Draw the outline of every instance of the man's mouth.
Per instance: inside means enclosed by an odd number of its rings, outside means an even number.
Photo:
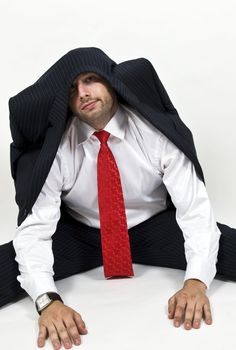
[[[83,104],[81,110],[89,110],[94,108],[96,103],[97,103],[97,100],[94,100],[90,101],[86,103]]]

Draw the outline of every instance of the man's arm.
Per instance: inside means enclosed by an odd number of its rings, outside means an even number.
[[[220,232],[216,224],[210,203],[204,183],[199,179],[192,163],[174,144],[164,137],[162,153],[161,159],[163,175],[163,181],[169,193],[176,208],[176,220],[183,233],[185,241],[184,245],[187,265],[183,288],[170,298],[168,303],[169,317],[174,319],[174,325],[179,326],[184,321],[185,329],[190,329],[191,327],[198,328],[203,317],[207,324],[211,324],[212,320],[209,301],[205,293],[216,273],[216,265],[219,242]]]
[[[58,152],[45,183],[32,209],[32,211],[17,229],[13,243],[16,253],[16,260],[19,264],[20,276],[16,277],[20,281],[21,285],[35,302],[38,296],[47,292],[57,292],[53,277],[54,272],[53,267],[54,260],[52,248],[52,235],[54,234],[60,216],[61,194],[63,186],[63,170],[59,152]],[[86,330],[85,325],[79,313],[70,308],[59,301],[54,301],[42,311],[39,320],[39,325],[38,346],[42,348],[48,335],[55,349],[59,349],[62,343],[65,348],[71,348],[72,342],[77,345],[80,343],[80,334],[86,334]]]

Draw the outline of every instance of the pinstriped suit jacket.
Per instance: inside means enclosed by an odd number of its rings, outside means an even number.
[[[181,120],[155,70],[150,62],[144,58],[134,59],[117,64],[98,48],[78,48],[69,52],[60,59],[32,85],[25,89],[9,100],[10,118],[10,126],[13,141],[10,146],[10,152],[11,170],[15,185],[16,193],[16,202],[19,208],[18,225],[22,223],[30,211],[45,181],[57,151],[67,121],[71,114],[68,105],[69,93],[72,82],[79,73],[91,71],[101,75],[111,84],[121,102],[131,106],[139,112],[150,122],[170,139],[194,164],[197,174],[203,182],[204,178],[197,156],[191,131],[187,127]]]

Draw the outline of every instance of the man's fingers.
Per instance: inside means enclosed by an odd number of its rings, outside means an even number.
[[[66,324],[67,331],[70,337],[75,345],[79,345],[81,342],[81,340],[77,324],[73,321],[67,322],[65,320],[65,326]]]
[[[187,331],[188,330],[192,328],[192,322],[194,317],[195,311],[195,303],[193,302],[188,302],[187,305],[185,313],[185,316],[184,327]]]
[[[202,318],[203,314],[203,305],[201,304],[196,304],[194,317],[193,322],[193,328],[200,328]]]
[[[205,303],[203,308],[204,312],[204,317],[206,324],[210,324],[208,325],[212,324],[212,316],[209,302],[207,303]]]
[[[48,329],[49,337],[52,343],[54,349],[57,350],[61,348],[61,343],[59,339],[56,327],[52,324],[48,327]]]
[[[75,345],[79,345],[81,341],[80,340],[80,336],[77,327],[75,323],[71,317],[70,317],[63,319],[64,323],[60,321],[61,322],[54,323],[55,326],[60,339],[65,349],[70,349],[72,346],[72,340]]]
[[[88,332],[85,324],[80,315],[81,314],[79,314],[75,312],[74,315],[74,319],[78,328],[80,333],[83,334],[87,334],[87,332]]]
[[[37,343],[38,347],[43,347],[45,345],[45,341],[47,337],[47,330],[45,326],[40,326],[38,337]]]
[[[168,317],[171,319],[173,319],[175,311],[176,302],[176,298],[174,296],[168,300]]]
[[[177,300],[177,304],[175,309],[174,318],[174,325],[175,327],[179,327],[181,325],[185,312],[186,304],[186,300],[184,298],[180,298],[178,299]]]

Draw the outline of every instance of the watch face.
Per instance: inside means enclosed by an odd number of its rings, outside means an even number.
[[[43,308],[51,302],[51,300],[47,294],[43,294],[43,295],[38,298],[37,297],[36,303],[39,310]]]

